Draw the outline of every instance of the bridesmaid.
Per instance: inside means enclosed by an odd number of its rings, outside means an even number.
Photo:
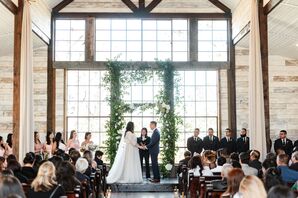
[[[89,150],[89,145],[93,145],[93,141],[91,141],[91,132],[86,132],[85,135],[85,140],[82,142],[81,147],[81,151],[84,152],[85,150]]]
[[[46,135],[46,141],[43,148],[44,154],[45,159],[47,159],[51,158],[53,153],[52,154],[53,143],[53,139],[54,137],[52,132],[50,131],[48,131]]]
[[[143,169],[143,159],[145,159],[145,166],[146,174],[146,178],[150,178],[150,174],[149,161],[149,151],[147,150],[139,149],[139,151],[141,163],[142,171]],[[149,144],[151,140],[151,138],[147,135],[148,133],[147,128],[142,128],[141,132],[141,136],[137,138],[137,143],[142,146],[145,146]]]
[[[40,155],[42,154],[43,146],[41,142],[39,136],[39,134],[36,130],[34,133],[34,144],[35,142],[34,147],[34,151],[36,155]]]
[[[0,136],[0,157],[4,157],[5,153],[5,146],[3,142],[3,138],[4,137]]]
[[[7,138],[5,146],[5,155],[6,157],[12,154],[13,154],[12,143],[12,138],[13,134],[11,133],[10,132],[7,136]]]
[[[54,139],[52,151],[53,155],[58,149],[65,151],[66,151],[67,148],[63,140],[62,139],[62,134],[61,132],[57,132],[55,137]]]
[[[77,132],[74,130],[72,130],[70,134],[70,137],[67,143],[67,148],[69,148],[67,149],[74,148],[77,150],[81,149],[80,148],[79,140],[78,139]]]

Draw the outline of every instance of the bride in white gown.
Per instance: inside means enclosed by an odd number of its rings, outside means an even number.
[[[107,179],[106,177],[108,185],[109,184],[114,183],[140,183],[143,181],[139,154],[138,148],[143,148],[137,144],[137,138],[134,133],[134,123],[132,122],[128,122],[127,124],[125,133],[122,136],[114,162],[110,171],[109,172]]]

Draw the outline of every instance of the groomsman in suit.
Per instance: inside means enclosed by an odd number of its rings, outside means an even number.
[[[215,136],[214,135],[214,130],[211,128],[208,129],[208,134],[203,140],[203,144],[204,150],[210,150],[217,151],[219,148],[219,138]]]
[[[237,148],[235,139],[232,137],[232,133],[231,129],[228,128],[225,130],[226,136],[220,140],[220,148],[226,148],[227,152],[228,155],[234,152],[236,152],[236,150]]]
[[[194,153],[196,153],[200,154],[202,152],[203,148],[203,142],[201,138],[199,137],[200,129],[198,128],[197,127],[194,131],[194,135],[192,137],[188,138],[187,143],[187,148],[191,153],[193,157]]]
[[[243,152],[247,152],[249,149],[249,137],[247,137],[247,130],[245,128],[241,128],[243,129],[240,132],[240,136],[237,140],[237,152],[239,153]]]
[[[151,141],[146,147],[145,145],[145,149],[149,149],[149,151],[151,159],[152,169],[154,177],[155,178],[149,180],[154,183],[159,183],[160,181],[160,175],[158,163],[158,156],[160,149],[159,143],[160,141],[160,133],[158,129],[157,128],[157,122],[153,121],[150,122],[150,127],[153,132],[152,136],[151,137]]]
[[[284,150],[287,155],[290,156],[291,156],[291,154],[293,150],[293,144],[291,140],[286,137],[287,135],[287,131],[283,130],[281,130],[279,134],[280,139],[275,140],[274,145],[274,149],[276,153],[278,149],[283,150]]]

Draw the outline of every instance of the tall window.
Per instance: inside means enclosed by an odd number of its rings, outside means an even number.
[[[85,20],[56,20],[55,42],[55,60],[58,61],[84,61],[85,59]]]
[[[228,52],[227,47],[227,21],[225,20],[199,20],[198,23],[198,61],[227,61],[227,56]]]
[[[96,61],[104,61],[118,57],[118,60],[129,61],[153,61],[156,59],[162,60],[183,61],[188,61],[188,20],[171,20],[173,19],[165,20],[133,19],[96,19]]]

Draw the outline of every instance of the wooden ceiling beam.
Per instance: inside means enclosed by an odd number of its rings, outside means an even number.
[[[139,0],[139,10],[144,10],[145,8],[145,0]]]
[[[122,0],[122,1],[131,11],[135,13],[136,12],[138,11],[138,7],[130,0]]]
[[[74,1],[72,0],[64,0],[61,2],[52,9],[53,14],[54,13],[57,13],[67,6],[68,5]]]
[[[226,13],[231,13],[231,9],[229,8],[221,2],[218,0],[209,0],[209,2],[213,4],[215,6],[221,10]]]
[[[18,13],[18,9],[16,5],[10,0],[0,0],[1,4],[2,4],[11,12],[15,15]]]
[[[145,9],[146,12],[149,13],[163,0],[153,0]]]
[[[283,2],[283,0],[270,0],[264,7],[264,13],[267,15],[276,8],[279,4]]]

